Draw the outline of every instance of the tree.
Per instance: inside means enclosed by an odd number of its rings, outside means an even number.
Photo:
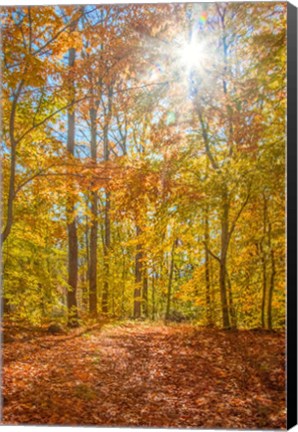
[[[78,278],[78,244],[76,223],[74,198],[70,196],[67,202],[67,216],[68,246],[68,282],[69,288],[67,294],[68,318],[68,325],[72,327],[78,324],[77,300],[76,298]],[[75,110],[72,104],[75,99],[75,90],[74,69],[76,52],[75,48],[70,48],[68,52],[68,61],[69,71],[68,82],[70,106],[67,112],[67,128],[68,132],[67,139],[67,150],[73,158],[75,155]],[[76,27],[72,26],[69,31],[74,31]]]

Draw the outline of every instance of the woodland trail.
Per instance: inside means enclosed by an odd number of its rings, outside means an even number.
[[[77,337],[53,336],[46,335],[23,342],[16,340],[4,344],[3,357],[3,393],[4,399],[3,424],[37,424],[168,427],[243,428],[285,428],[284,334],[265,333],[249,331],[227,332],[184,325],[167,325],[128,324],[108,325]]]

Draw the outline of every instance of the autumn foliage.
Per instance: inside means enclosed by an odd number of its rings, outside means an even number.
[[[286,3],[229,3],[100,5],[80,6],[2,7],[3,104],[2,176],[3,180],[1,234],[4,290],[2,298],[5,324],[46,328],[50,325],[75,328],[103,319],[159,321],[159,332],[167,332],[160,323],[178,322],[208,329],[202,335],[206,343],[205,356],[213,355],[226,338],[249,349],[254,333],[246,333],[252,329],[277,331],[280,339],[285,323],[285,139],[286,81]],[[225,425],[280,427],[281,415],[274,416],[269,402],[264,402],[263,421],[258,401],[244,422],[233,417]],[[144,413],[145,422],[114,416],[120,424],[183,426],[190,411],[184,414],[182,404],[179,422],[170,420],[173,406],[169,401],[169,412],[151,419]],[[222,402],[222,416],[207,418],[198,415],[189,426],[219,427],[221,419],[227,419],[226,404]],[[6,411],[11,421],[60,423],[53,410],[52,417],[18,416],[12,408]],[[256,340],[259,347],[264,336],[271,356],[277,345],[275,336],[259,333]],[[226,336],[220,331],[237,329],[245,333]],[[237,373],[233,364],[231,371],[215,372],[216,377]],[[183,367],[187,368],[196,361],[194,351]],[[248,362],[247,372],[264,374]],[[242,405],[232,391],[229,404]],[[94,423],[111,424],[94,414]],[[71,422],[87,423],[80,415]],[[8,368],[8,383],[15,371]],[[202,343],[196,333],[194,344]],[[212,379],[205,381],[212,391]],[[132,346],[133,355],[138,355],[136,346]],[[281,376],[276,379],[281,390]],[[22,351],[21,342],[15,349]]]

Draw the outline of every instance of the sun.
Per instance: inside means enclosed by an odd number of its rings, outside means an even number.
[[[185,68],[189,71],[194,68],[198,69],[199,68],[203,67],[206,62],[208,56],[207,53],[207,48],[203,42],[199,42],[194,39],[191,41],[182,45],[179,50],[179,62],[181,66]]]

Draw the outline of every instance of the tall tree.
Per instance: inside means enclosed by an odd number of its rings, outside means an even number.
[[[77,292],[78,276],[78,243],[75,210],[76,212],[74,196],[69,196],[67,203],[67,220],[68,242],[68,282],[69,288],[67,292],[68,324],[71,327],[78,325],[78,317],[77,300],[76,296]],[[70,48],[68,52],[68,65],[69,69],[68,76],[69,100],[71,106],[67,109],[67,150],[73,158],[75,155],[75,108],[71,105],[75,98],[75,71],[74,69],[76,52],[75,48]],[[75,27],[73,25],[69,31],[74,31]]]
[[[110,192],[107,187],[105,190],[105,198],[104,221],[105,232],[104,241],[104,283],[102,297],[102,313],[107,314],[109,310],[108,302],[109,296],[109,278],[110,274],[109,261],[109,256],[111,241],[111,233],[110,210]],[[112,114],[113,85],[109,85],[107,91],[108,92],[107,99],[107,106],[104,107],[104,116],[103,139],[103,158],[105,162],[108,162],[110,157],[109,136],[109,130]]]

